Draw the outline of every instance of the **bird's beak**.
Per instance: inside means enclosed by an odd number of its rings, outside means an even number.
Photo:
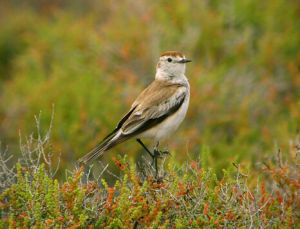
[[[180,63],[187,63],[192,61],[187,59],[183,59],[177,62]]]

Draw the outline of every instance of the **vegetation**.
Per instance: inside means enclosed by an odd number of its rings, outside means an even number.
[[[149,227],[208,227],[299,228],[299,163],[300,103],[300,3],[293,0],[210,0],[138,1],[122,0],[117,2],[92,0],[88,1],[44,0],[13,0],[0,2],[0,89],[0,216],[0,227],[46,228],[79,227]],[[153,169],[144,151],[133,141],[126,142],[108,152],[92,166],[84,168],[77,167],[76,160],[85,154],[113,129],[122,115],[127,112],[134,99],[153,79],[155,72],[155,65],[160,54],[169,50],[180,51],[193,61],[187,68],[187,76],[191,85],[191,99],[188,114],[177,133],[169,141],[159,144],[171,150],[171,156],[162,159],[159,181],[153,178]],[[32,117],[41,111],[43,115],[36,118],[38,130],[32,124]],[[51,140],[47,126],[51,119]],[[55,119],[50,114],[55,108]]]
[[[177,50],[182,52],[194,62],[188,65],[186,74],[191,83],[191,100],[187,118],[168,144],[169,149],[179,153],[175,157],[183,161],[187,152],[199,154],[202,148],[208,146],[211,150],[212,160],[210,165],[218,171],[231,166],[232,162],[247,163],[253,167],[257,161],[262,160],[264,153],[273,151],[274,141],[279,142],[282,149],[288,150],[289,139],[295,139],[300,130],[300,67],[300,7],[297,1],[267,0],[262,2],[258,0],[202,1],[184,1],[176,0],[171,2],[143,0],[136,3],[127,0],[119,1],[117,7],[114,2],[82,1],[70,5],[63,1],[14,1],[0,2],[1,17],[6,19],[0,21],[0,112],[1,140],[4,145],[9,145],[9,152],[18,153],[19,130],[23,133],[30,133],[34,130],[31,124],[32,117],[42,111],[41,127],[45,126],[50,117],[53,103],[56,113],[54,124],[52,146],[55,152],[62,152],[61,168],[72,168],[73,163],[92,148],[113,129],[122,115],[127,112],[134,99],[153,79],[155,71],[155,65],[160,54],[167,50]],[[112,156],[120,153],[128,153],[139,161],[142,151],[136,143],[130,141],[104,156],[104,161],[110,161]],[[63,175],[63,169],[58,173]]]
[[[182,165],[173,159],[161,166],[159,179],[153,178],[154,169],[146,159],[142,165],[137,168],[124,157],[113,158],[114,163],[122,172],[113,186],[108,185],[102,174],[106,172],[113,175],[106,167],[96,179],[89,168],[85,173],[82,167],[73,171],[63,183],[53,178],[52,151],[47,150],[49,143],[49,132],[43,138],[39,133],[37,139],[31,138],[21,146],[23,154],[15,168],[9,168],[5,157],[1,157],[1,182],[3,191],[0,196],[0,228],[128,228],[263,228],[296,228],[300,226],[299,166],[297,167],[296,155],[300,153],[299,143],[294,143],[288,158],[283,158],[279,150],[275,160],[266,162],[259,172],[261,176],[256,180],[253,173],[244,174],[240,165],[235,165],[236,171],[231,173],[224,169],[222,178],[218,179],[214,170],[203,167],[201,160],[195,161],[188,161]]]

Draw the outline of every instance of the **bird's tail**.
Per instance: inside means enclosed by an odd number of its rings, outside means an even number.
[[[96,147],[87,154],[81,158],[79,160],[80,163],[84,163],[85,164],[92,160],[93,159],[100,157],[103,153],[116,145],[128,139],[126,136],[122,135],[122,132],[120,131],[114,131],[109,135]]]

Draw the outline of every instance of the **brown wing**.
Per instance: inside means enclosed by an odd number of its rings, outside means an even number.
[[[150,85],[141,93],[131,107],[135,107],[134,111],[123,124],[121,128],[124,135],[136,134],[142,130],[150,129],[157,124],[161,122],[167,117],[175,112],[179,109],[183,102],[186,94],[186,86],[179,84],[172,84],[168,82],[164,81],[155,81]]]

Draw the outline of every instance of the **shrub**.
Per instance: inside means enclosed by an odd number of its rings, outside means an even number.
[[[0,224],[2,228],[132,228],[269,228],[295,228],[299,226],[299,170],[297,166],[296,157],[299,152],[299,145],[294,144],[289,155],[291,160],[283,161],[280,151],[276,160],[271,158],[262,165],[262,171],[244,173],[240,165],[234,165],[236,170],[232,173],[223,169],[223,179],[218,179],[214,170],[210,168],[202,168],[201,160],[195,161],[191,160],[181,164],[170,158],[168,162],[164,159],[159,171],[159,179],[154,179],[152,163],[145,159],[137,166],[133,163],[128,161],[127,156],[113,158],[114,163],[121,171],[114,185],[109,187],[106,180],[102,178],[102,173],[110,173],[107,165],[96,179],[89,167],[81,167],[74,170],[64,182],[54,179],[55,173],[51,167],[51,150],[48,131],[42,138],[39,132],[36,138],[31,136],[26,142],[21,144],[23,155],[15,166],[9,169],[5,154],[1,154],[1,167]],[[256,174],[260,174],[260,178],[255,182]]]
[[[0,1],[0,4],[0,53],[0,140],[13,151],[18,152],[18,136],[15,131],[19,129],[25,132],[32,132],[31,118],[42,109],[44,121],[50,117],[51,104],[55,103],[57,111],[55,122],[57,126],[52,133],[52,145],[56,152],[63,151],[61,159],[60,173],[73,164],[84,152],[88,151],[113,129],[123,113],[127,112],[135,98],[154,78],[156,63],[160,54],[165,51],[175,49],[183,53],[194,61],[187,67],[187,76],[191,85],[191,97],[189,111],[180,131],[175,135],[169,146],[176,151],[178,160],[184,160],[187,142],[189,151],[200,153],[203,144],[209,145],[214,163],[210,164],[221,177],[221,169],[231,165],[230,156],[236,161],[255,160],[264,153],[273,150],[273,139],[281,142],[283,148],[287,148],[289,139],[294,139],[300,128],[300,54],[300,18],[299,1],[267,0],[244,0],[214,1],[174,0],[170,5],[164,0],[155,1],[143,0],[138,4],[125,0],[117,6],[109,1],[83,0],[72,1],[71,5],[65,0],[26,0]],[[139,155],[140,147],[130,141],[119,148],[130,156]],[[104,159],[111,159],[105,154]]]

